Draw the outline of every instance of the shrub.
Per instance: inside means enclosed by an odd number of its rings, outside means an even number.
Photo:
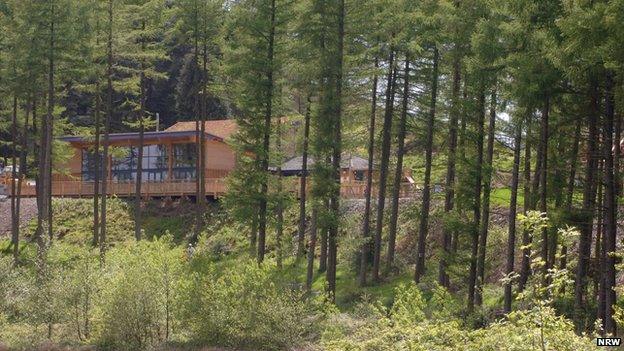
[[[184,251],[180,248],[171,248],[171,237],[164,237],[151,242],[143,241],[112,250],[107,257],[107,266],[104,279],[107,283],[102,290],[100,343],[105,347],[116,350],[140,350],[148,348],[170,339],[172,330],[176,322],[173,318],[175,309],[174,303],[182,274]]]
[[[250,261],[239,266],[226,268],[219,274],[212,269],[205,273],[194,275],[183,290],[188,294],[183,298],[185,306],[182,318],[191,335],[192,339],[202,344],[242,348],[252,348],[256,350],[275,350],[302,344],[313,329],[316,315],[310,305],[303,300],[301,291],[291,291],[275,283],[271,277],[270,270],[265,267],[258,267],[256,263]]]
[[[583,350],[593,350],[592,340],[575,334],[572,323],[563,317],[557,316],[554,310],[543,303],[531,309],[510,314],[507,319],[497,322],[486,328],[475,330],[463,329],[459,320],[449,319],[449,314],[445,312],[438,314],[433,312],[432,306],[441,306],[445,309],[452,307],[439,300],[445,293],[437,288],[430,301],[426,302],[414,284],[397,287],[396,291],[395,304],[388,310],[380,304],[364,303],[356,307],[357,314],[337,314],[332,318],[321,339],[321,346],[328,351],[400,350],[419,351],[441,350],[448,351],[488,351],[553,350],[560,351]],[[427,310],[432,311],[433,315],[427,315]]]

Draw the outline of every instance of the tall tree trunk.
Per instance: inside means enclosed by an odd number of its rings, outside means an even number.
[[[44,176],[43,181],[45,189],[43,193],[45,206],[42,208],[47,216],[45,221],[48,232],[49,241],[53,240],[52,205],[52,167],[54,120],[55,92],[54,76],[55,68],[55,47],[56,43],[55,16],[55,5],[53,1],[50,8],[51,14],[51,20],[49,24],[49,46],[48,69],[47,115],[45,127],[46,131],[46,140],[44,162]]]
[[[385,108],[383,124],[382,136],[380,172],[377,207],[376,222],[373,250],[373,264],[372,277],[373,281],[378,282],[380,278],[379,274],[382,239],[382,235],[384,220],[384,214],[386,195],[386,187],[387,183],[391,141],[392,120],[394,105],[395,82],[394,81],[395,77],[394,70],[395,53],[392,49],[389,56],[388,65],[387,87],[385,101]]]
[[[207,66],[208,62],[208,51],[206,39],[204,37],[202,53],[202,91],[200,99],[200,111],[201,121],[199,133],[199,148],[198,159],[199,171],[197,174],[199,181],[199,187],[196,201],[197,219],[198,229],[197,233],[200,233],[204,226],[204,217],[206,206],[206,138],[207,103],[208,89],[208,70]],[[207,25],[204,22],[204,29]],[[193,239],[196,240],[197,236]]]
[[[602,179],[604,173],[603,170],[604,161],[600,160],[598,162],[598,169],[596,177],[597,181],[595,193],[597,193],[597,202],[595,206],[596,210],[596,229],[594,249],[594,256],[595,268],[593,274],[593,292],[597,301],[600,295],[599,292],[602,280],[602,270],[601,266],[602,260],[602,236],[604,225],[603,207],[604,201],[604,188]],[[598,312],[598,316],[604,321],[604,300],[599,305],[598,309],[603,308],[602,313]]]
[[[466,158],[467,120],[468,120],[467,109],[461,105],[460,121],[460,125],[458,143],[458,147],[460,155],[461,164],[463,164],[465,169],[467,166]],[[454,255],[456,254],[459,246],[459,231],[454,231],[452,235],[451,246],[451,254]],[[462,95],[463,101],[468,101],[468,77],[466,76],[464,83]],[[460,208],[461,204],[459,201],[457,205],[459,212],[464,212],[465,208]],[[458,197],[462,195],[459,193]]]
[[[570,166],[567,185],[566,193],[565,206],[568,213],[572,211],[573,198],[575,186],[576,175],[578,159],[578,155],[580,140],[582,122],[580,118],[576,122],[575,130],[570,159]],[[567,266],[567,246],[564,242],[561,248],[560,263],[559,268],[564,270]],[[565,287],[562,287],[562,292],[565,292]]]
[[[605,84],[605,136],[604,140],[606,153],[605,168],[605,226],[603,243],[605,255],[604,262],[605,268],[604,275],[605,285],[604,289],[605,293],[605,310],[604,329],[607,334],[616,335],[616,331],[617,325],[614,319],[614,307],[616,303],[616,294],[614,289],[616,285],[616,270],[615,266],[616,260],[615,254],[616,250],[617,228],[617,188],[614,173],[613,137],[614,113],[615,107],[613,73],[608,71],[606,75]]]
[[[103,175],[102,190],[101,213],[101,228],[99,241],[100,255],[100,264],[104,262],[106,247],[106,219],[107,211],[106,207],[108,191],[108,184],[111,180],[109,176],[110,172],[111,163],[109,159],[109,141],[110,127],[113,111],[113,88],[112,84],[113,68],[113,0],[108,0],[108,11],[107,66],[107,103],[104,129],[103,152]]]
[[[18,144],[19,135],[18,134],[18,123],[17,119],[18,101],[17,95],[13,93],[12,122],[11,133],[12,135],[11,152],[12,165],[11,178],[11,245],[13,249],[15,262],[17,262],[17,258],[19,241],[19,211],[17,201],[16,180],[18,176],[17,164]]]
[[[479,236],[479,242],[477,268],[478,277],[476,282],[477,284],[475,298],[475,302],[477,306],[482,306],[482,291],[485,279],[485,263],[489,225],[490,207],[490,200],[492,176],[494,171],[493,166],[493,158],[495,135],[496,109],[497,99],[496,90],[493,90],[491,97],[490,115],[489,122],[485,166],[485,171],[483,183],[483,200],[480,231]]]
[[[523,173],[524,179],[524,194],[523,213],[526,215],[532,208],[531,175],[531,139],[532,121],[533,113],[532,108],[527,108],[526,124],[527,126],[526,131],[525,146],[524,169]],[[522,238],[522,254],[518,284],[518,291],[523,291],[527,282],[530,271],[530,262],[532,238],[528,230],[523,229]]]
[[[266,78],[267,87],[265,92],[266,96],[264,118],[264,131],[261,160],[261,172],[264,173],[261,188],[259,211],[258,246],[257,259],[259,263],[263,262],[265,254],[267,219],[268,174],[271,121],[273,112],[273,99],[274,79],[273,75],[274,47],[276,19],[276,0],[271,0],[270,20],[271,24],[268,39],[267,67]]]
[[[310,235],[308,247],[307,258],[306,286],[306,291],[310,292],[312,285],[314,270],[314,262],[316,245],[317,233],[318,206],[316,203],[312,203],[312,208],[310,228]]]
[[[516,233],[517,199],[518,195],[519,179],[521,156],[522,128],[522,120],[518,119],[516,127],[516,134],[514,140],[514,161],[512,171],[510,207],[510,211],[508,219],[509,224],[508,229],[507,255],[506,270],[507,277],[514,272],[515,251]],[[505,313],[511,312],[512,298],[512,286],[511,282],[506,282],[504,288],[504,309]]]
[[[93,229],[92,246],[97,247],[99,240],[99,232],[100,228],[99,217],[100,180],[101,174],[102,159],[100,155],[100,133],[101,135],[100,126],[101,122],[100,120],[101,102],[99,77],[96,78],[95,97],[95,109],[94,114],[95,134],[94,157],[94,183],[93,212]]]
[[[578,327],[577,331],[581,331],[585,328],[582,322],[584,311],[584,299],[586,291],[587,277],[591,248],[591,240],[593,223],[595,175],[597,167],[597,145],[598,133],[597,129],[598,115],[598,90],[596,82],[591,82],[589,93],[589,108],[587,116],[588,133],[587,142],[587,153],[586,155],[587,163],[585,171],[585,181],[583,195],[583,204],[582,208],[585,218],[585,223],[582,225],[579,240],[579,257],[577,266],[575,286],[575,318]]]
[[[142,175],[143,171],[142,166],[144,154],[144,129],[145,131],[143,115],[142,117],[141,115],[139,125],[139,138],[138,153],[137,158],[138,160],[137,165],[137,169],[135,187],[135,237],[137,241],[141,240],[142,212],[141,205],[141,201]]]
[[[137,166],[135,186],[135,224],[134,228],[136,241],[141,241],[142,212],[141,207],[141,195],[143,166],[144,142],[144,137],[145,125],[144,127],[145,115],[146,92],[145,83],[145,65],[143,61],[141,62],[140,83],[140,103],[138,120],[139,118],[139,140],[137,160]],[[141,37],[141,51],[144,53],[146,45],[143,39]],[[145,19],[142,22],[142,31],[145,31]]]
[[[327,271],[327,228],[324,227],[326,226],[320,226],[319,228],[321,231],[321,247],[319,248],[321,252],[319,254],[319,273],[323,273]],[[327,204],[324,204],[324,210],[327,211]]]
[[[482,180],[483,154],[484,130],[485,108],[485,90],[484,83],[478,83],[481,84],[477,105],[477,160],[475,166],[475,173],[474,192],[472,242],[468,284],[468,304],[467,309],[470,314],[474,310],[475,296],[475,291],[477,283],[477,266],[479,242],[479,231],[481,219],[481,202]]]
[[[542,110],[540,147],[542,150],[542,171],[540,175],[540,211],[545,214],[547,213],[547,184],[548,166],[547,162],[548,158],[549,116],[550,106],[550,100],[549,95],[545,97],[544,105]],[[549,259],[549,244],[548,229],[543,227],[542,232],[542,241],[541,256],[545,263],[544,270],[545,273],[553,266]]]
[[[447,216],[452,212],[454,207],[456,159],[456,155],[458,132],[459,98],[459,93],[461,81],[461,64],[459,55],[455,56],[453,64],[453,77],[450,118],[449,121],[449,138],[448,151],[447,168],[445,182],[445,192],[444,211]],[[442,237],[442,251],[440,257],[438,280],[439,285],[449,288],[449,279],[446,271],[449,257],[451,252],[451,248],[452,234],[450,229],[445,226]]]
[[[304,119],[304,134],[302,156],[302,169],[300,185],[299,212],[298,230],[297,251],[297,260],[303,257],[305,240],[306,220],[306,200],[307,176],[308,170],[307,166],[308,160],[309,136],[310,130],[311,106],[311,95],[308,93],[306,108]]]
[[[331,210],[336,218],[331,221],[328,233],[328,268],[327,275],[328,289],[331,301],[335,303],[337,260],[337,240],[339,228],[340,196],[341,171],[342,137],[342,98],[344,42],[345,30],[345,0],[338,0],[338,37],[335,72],[336,95],[333,100],[334,104],[333,108],[334,116],[333,126],[334,132],[332,163],[334,178],[338,186],[333,189],[331,194],[330,201]]]
[[[361,249],[359,276],[359,285],[362,286],[366,285],[367,270],[369,262],[370,238],[370,222],[371,206],[372,190],[373,172],[374,154],[375,132],[377,104],[377,93],[378,79],[377,70],[379,66],[379,60],[375,56],[374,65],[375,73],[373,76],[373,82],[371,92],[371,111],[369,119],[368,159],[366,184],[365,193],[365,207],[362,222],[362,231],[363,243]]]
[[[284,220],[283,211],[283,196],[282,173],[281,165],[282,161],[281,152],[282,154],[282,145],[281,141],[282,135],[282,119],[278,117],[276,129],[276,147],[278,156],[276,172],[277,174],[277,196],[278,196],[276,209],[277,214],[276,227],[276,261],[278,269],[282,269],[283,253],[283,224]]]
[[[597,210],[598,208],[597,221],[598,221],[596,233],[595,250],[595,256],[596,266],[594,277],[594,286],[595,299],[597,303],[597,312],[596,316],[601,322],[602,332],[601,334],[605,335],[606,311],[606,254],[607,254],[605,242],[606,231],[608,226],[607,222],[606,209],[608,200],[606,195],[607,189],[606,180],[599,185],[598,196],[599,196]],[[603,181],[607,176],[604,168],[602,170]],[[605,156],[608,151],[604,150]]]
[[[47,206],[46,202],[47,198],[47,184],[45,175],[47,171],[47,156],[48,140],[47,122],[50,116],[46,113],[42,113],[40,123],[41,127],[39,132],[40,134],[40,140],[38,152],[38,169],[36,182],[37,198],[36,198],[38,214],[37,219],[37,228],[35,231],[35,241],[37,242],[39,258],[43,254],[45,247],[43,239],[44,231],[46,227],[46,220]]]
[[[417,284],[420,280],[425,270],[425,259],[426,239],[428,231],[430,205],[432,156],[433,148],[433,140],[435,116],[436,112],[438,80],[438,68],[439,54],[437,46],[434,45],[431,90],[431,97],[429,109],[429,114],[427,122],[427,129],[425,159],[425,169],[423,189],[422,202],[417,249],[417,255],[414,279]]]
[[[19,242],[20,220],[21,194],[22,192],[23,182],[25,179],[27,171],[27,163],[29,118],[32,107],[32,98],[28,102],[26,108],[25,118],[21,135],[21,145],[19,167],[16,200],[15,212],[17,224],[16,229],[15,243],[13,248],[14,259],[17,264],[19,255]]]
[[[407,118],[410,94],[409,87],[410,61],[409,54],[407,54],[405,61],[403,96],[402,108],[397,139],[398,144],[397,149],[397,162],[395,171],[391,207],[391,213],[389,226],[387,260],[385,270],[385,276],[390,273],[394,264],[397,226],[399,206],[399,201],[401,186],[403,175],[403,161],[406,130]]]

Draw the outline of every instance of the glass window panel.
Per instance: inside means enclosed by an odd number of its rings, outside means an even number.
[[[175,144],[173,147],[174,160],[173,165],[173,176],[175,179],[186,180],[191,180],[196,178],[196,166],[197,154],[196,145],[193,143],[187,143],[185,144]]]
[[[96,164],[95,155],[93,151],[86,149],[82,149],[82,169],[81,176],[83,181],[95,181],[95,166]],[[100,179],[103,179],[103,169],[102,156],[100,152],[99,156],[100,166],[99,164],[100,175]]]

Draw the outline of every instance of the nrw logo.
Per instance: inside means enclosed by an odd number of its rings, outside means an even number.
[[[597,338],[596,340],[597,346],[609,346],[616,347],[621,345],[622,338]]]

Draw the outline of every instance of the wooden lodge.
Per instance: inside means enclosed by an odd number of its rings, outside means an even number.
[[[196,196],[196,165],[197,159],[195,122],[178,122],[164,131],[145,132],[143,139],[142,178],[141,194],[145,197],[167,197]],[[52,195],[60,197],[88,197],[94,195],[94,186],[96,159],[93,149],[94,141],[92,137],[68,136],[59,138],[71,149],[71,157],[61,165],[55,165],[55,173],[52,180]],[[228,144],[228,139],[236,132],[237,126],[235,120],[214,120],[205,122],[205,187],[207,197],[218,198],[227,192],[226,176],[235,168],[236,162],[235,150]],[[107,194],[121,197],[134,197],[137,173],[139,140],[139,133],[114,133],[109,135],[111,150],[108,159]],[[341,165],[341,196],[347,198],[363,198],[365,194],[366,179],[376,174],[368,175],[368,161],[358,156],[343,155]],[[302,172],[302,157],[295,157],[286,161],[281,168],[288,188],[298,197]],[[36,187],[33,181],[26,180],[22,184],[21,196],[31,197],[36,195]],[[408,194],[414,185],[404,181],[402,191],[403,197]],[[6,178],[0,180],[6,190],[10,189],[10,174]],[[313,158],[308,158],[308,170],[312,169],[314,163]],[[100,171],[104,169],[100,154]],[[100,180],[105,178],[102,173]]]
[[[196,162],[197,158],[195,122],[179,122],[164,131],[144,132],[142,168],[142,195],[146,197],[193,196],[196,192]],[[59,138],[74,152],[69,160],[61,165],[55,165],[56,171],[52,180],[52,195],[63,197],[88,197],[94,194],[94,185],[96,158],[93,151],[94,141],[92,137],[68,136]],[[227,143],[227,139],[236,131],[236,122],[231,120],[206,121],[205,144],[205,175],[206,195],[217,198],[226,192],[225,177],[235,168],[235,152]],[[122,197],[134,196],[138,161],[139,133],[114,133],[109,135],[111,150],[108,160],[108,175],[107,194]],[[33,182],[24,182],[21,196],[35,196],[35,186]]]

